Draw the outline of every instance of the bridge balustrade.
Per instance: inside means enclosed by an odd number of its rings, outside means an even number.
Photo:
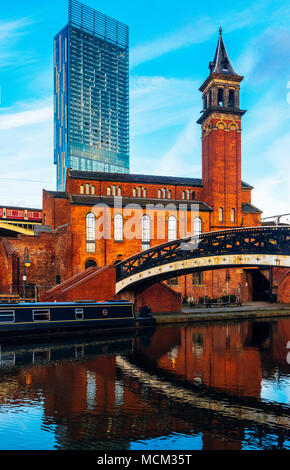
[[[165,265],[165,264],[194,258],[208,257],[212,257],[224,255],[242,255],[247,254],[256,255],[283,255],[290,256],[290,226],[283,227],[265,227],[243,228],[212,232],[205,233],[180,239],[156,246],[148,250],[139,253],[121,262],[117,265],[116,280],[118,282],[140,272],[145,271],[153,267]]]

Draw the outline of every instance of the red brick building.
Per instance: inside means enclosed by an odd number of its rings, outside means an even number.
[[[38,292],[43,292],[93,266],[101,267],[111,265],[147,248],[191,234],[240,227],[261,225],[261,211],[252,205],[251,196],[252,186],[242,181],[241,172],[241,121],[245,111],[241,110],[239,101],[240,83],[244,79],[235,72],[229,60],[220,31],[219,39],[214,61],[210,63],[210,74],[200,88],[203,101],[203,110],[198,122],[201,126],[202,144],[202,178],[129,174],[98,173],[68,170],[65,192],[43,191],[43,205],[42,209],[44,232],[39,231],[34,237],[19,235],[17,239],[0,238],[0,287],[9,286],[11,292],[16,289],[21,293],[23,250],[28,246],[31,263],[27,277],[27,283],[37,286]],[[205,296],[213,298],[228,294],[236,295],[241,285],[242,300],[258,300],[267,299],[271,288],[273,292],[278,294],[278,283],[275,292],[274,277],[283,283],[283,294],[280,300],[289,301],[289,276],[286,269],[280,276],[267,269],[262,272],[256,269],[223,269],[215,271],[198,272],[176,279],[171,279],[167,283],[184,297],[192,297],[196,301]]]

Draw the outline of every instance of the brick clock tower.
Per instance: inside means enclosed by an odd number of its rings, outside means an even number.
[[[211,215],[210,230],[219,230],[242,226],[242,215],[241,210],[242,206],[241,197],[242,184],[241,179],[241,118],[246,111],[240,110],[239,101],[240,84],[243,78],[236,73],[231,64],[223,41],[221,27],[214,61],[209,63],[210,74],[200,88],[203,99],[203,107],[202,114],[197,123],[201,124],[202,134],[202,165],[203,199],[214,209]]]

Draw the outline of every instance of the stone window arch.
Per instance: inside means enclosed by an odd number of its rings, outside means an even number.
[[[96,260],[92,259],[88,259],[85,263],[85,270],[86,270],[92,267],[97,267],[97,263]]]
[[[223,222],[223,209],[221,206],[219,209],[218,215],[219,213],[219,222]]]

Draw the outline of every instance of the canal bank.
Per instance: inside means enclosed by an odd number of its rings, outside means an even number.
[[[237,307],[209,308],[195,308],[183,307],[182,312],[160,313],[155,313],[153,314],[156,324],[185,323],[197,322],[231,320],[252,319],[283,317],[290,317],[290,304],[276,304],[257,302],[253,302]]]

